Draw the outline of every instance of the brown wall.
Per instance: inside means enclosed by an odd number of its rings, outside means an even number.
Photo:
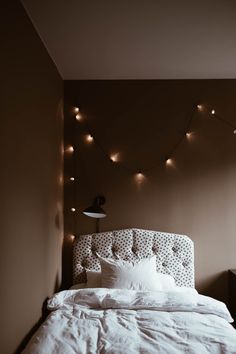
[[[66,183],[65,196],[65,228],[67,233],[81,234],[95,231],[94,220],[83,215],[81,211],[90,204],[95,196],[100,193],[106,196],[107,202],[104,208],[107,212],[107,217],[101,221],[101,231],[129,227],[134,227],[188,234],[195,241],[196,285],[200,291],[225,300],[227,299],[227,283],[226,270],[235,266],[236,231],[236,190],[235,186],[236,176],[236,136],[231,128],[217,120],[203,114],[196,113],[190,128],[194,133],[189,141],[185,139],[174,154],[175,165],[167,168],[161,160],[171,149],[185,130],[187,121],[193,107],[199,102],[211,104],[219,114],[236,125],[236,80],[184,80],[154,81],[65,81],[65,143],[74,143],[76,150],[74,154],[78,180],[76,184],[76,200],[73,200],[74,187],[70,183]],[[94,144],[85,143],[84,136],[86,129],[85,121],[89,123],[94,136],[108,153],[120,152],[120,164],[114,164],[104,157],[100,149]],[[142,184],[137,184],[133,174],[120,167],[125,165],[136,171],[157,165],[145,173],[146,178]],[[76,124],[72,111],[72,105],[79,105],[85,120]],[[65,179],[73,173],[73,157],[68,155],[65,161]],[[78,209],[74,221],[69,209],[74,203]],[[65,278],[69,278],[64,267]],[[70,242],[68,237],[67,255]]]
[[[63,95],[63,83],[59,74],[19,1],[5,1],[1,8],[1,32],[4,36],[1,41],[1,54],[0,58],[1,72],[1,134],[0,138],[1,146],[1,182],[0,213],[1,217],[0,228],[1,309],[0,352],[6,354],[11,354],[16,350],[41,316],[41,308],[46,297],[51,295],[60,283],[61,273],[61,250],[63,226],[62,209],[62,189],[60,177],[62,172]]]

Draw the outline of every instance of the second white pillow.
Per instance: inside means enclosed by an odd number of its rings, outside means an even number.
[[[106,259],[101,257],[99,259],[101,265],[102,279],[101,283],[102,287],[107,288],[115,288],[136,290],[147,291],[159,291],[164,290],[161,283],[159,273],[156,272],[156,256],[153,257],[142,259],[137,262],[127,262],[123,260]]]

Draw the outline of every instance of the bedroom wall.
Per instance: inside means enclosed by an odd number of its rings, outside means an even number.
[[[70,234],[79,234],[95,232],[95,220],[82,215],[82,210],[91,204],[94,197],[101,193],[108,199],[104,207],[107,212],[107,217],[101,220],[101,231],[121,228],[134,227],[186,234],[195,241],[196,285],[199,291],[223,300],[227,301],[227,269],[235,268],[236,190],[235,186],[236,174],[236,138],[232,128],[208,115],[196,112],[190,128],[193,133],[190,139],[185,138],[174,154],[174,165],[167,167],[161,159],[168,153],[184,131],[190,114],[198,102],[208,104],[218,113],[236,127],[236,80],[176,80],[124,81],[65,81],[65,144],[74,144],[75,150],[73,155],[68,153],[65,160],[65,233]],[[116,164],[109,161],[96,144],[86,142],[85,136],[87,123],[102,148],[109,153],[120,152],[120,162]],[[64,285],[69,286],[71,239],[68,235],[64,250]],[[137,183],[134,173],[124,170],[123,165],[137,171],[154,166],[156,167],[146,172],[142,183]],[[79,104],[83,119],[76,123],[72,107]],[[76,173],[78,180],[73,184],[68,181],[68,177]],[[70,210],[71,205],[77,209],[73,215]]]
[[[47,297],[57,290],[61,280],[61,251],[63,232],[62,165],[63,117],[63,82],[57,70],[19,1],[5,1],[1,7],[1,54],[0,58],[1,66],[1,134],[0,138],[1,146],[1,165],[0,184],[1,188],[0,209],[1,220],[0,225],[1,236],[0,253],[1,285],[1,324],[0,353],[9,354],[20,351],[31,333],[37,327],[37,323],[41,316],[43,303]]]

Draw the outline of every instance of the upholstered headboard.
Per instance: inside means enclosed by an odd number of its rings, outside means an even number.
[[[157,271],[164,273],[170,274],[175,278],[176,285],[194,287],[194,249],[192,240],[187,236],[169,233],[131,228],[133,229],[128,229],[106,232],[83,235],[75,238],[73,249],[73,284],[86,282],[86,276],[85,269],[95,270],[100,271],[100,266],[97,255],[108,258],[115,258],[118,256],[123,259],[130,261],[138,258],[144,258],[155,254],[157,258]]]

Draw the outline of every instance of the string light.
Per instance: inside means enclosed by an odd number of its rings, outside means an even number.
[[[137,181],[140,182],[144,179],[144,174],[140,171],[138,171],[136,175],[137,176],[135,176]]]
[[[74,177],[70,177],[70,181],[74,181],[76,179]]]
[[[80,121],[82,117],[81,116],[80,114],[76,114],[76,116],[75,117],[77,121]]]
[[[87,141],[89,142],[93,142],[94,139],[92,135],[90,134],[88,134],[86,138]]]
[[[73,206],[71,209],[72,212],[75,212],[76,210]]]
[[[186,132],[186,134],[185,134],[187,138],[190,138],[192,133],[190,132]]]
[[[110,160],[113,162],[117,162],[119,158],[119,153],[115,153],[117,154],[113,154],[110,156]]]
[[[199,111],[202,111],[203,109],[203,105],[202,104],[198,104],[197,107]]]
[[[75,107],[74,110],[75,113],[78,113],[79,111],[79,107]]]
[[[68,236],[72,242],[74,241],[75,237],[75,235],[71,234],[68,235]]]
[[[174,162],[173,161],[171,158],[167,158],[166,160],[166,164],[169,165],[170,165]]]
[[[66,152],[70,152],[73,153],[74,151],[74,147],[71,145],[66,148]]]
[[[215,115],[215,118],[221,121],[225,124],[231,127],[231,132],[233,129],[233,134],[236,135],[236,127],[231,123],[221,117],[216,113],[215,109],[207,108],[210,107],[203,104],[197,104],[188,115],[187,119],[186,130],[182,135],[179,140],[175,143],[170,151],[171,157],[174,153],[186,138],[190,140],[192,138],[193,132],[188,130],[191,126],[191,124],[195,117],[196,113],[196,107],[199,112],[205,112],[211,115]],[[119,153],[114,154],[110,154],[105,151],[99,141],[95,140],[93,136],[89,133],[85,136],[85,140],[89,143],[94,142],[102,152],[111,162],[115,162],[119,161]],[[165,159],[165,165],[174,165],[174,160],[169,157]],[[140,170],[135,175],[138,180],[140,180],[145,177]],[[130,173],[133,170],[127,166],[122,165],[122,167]],[[73,147],[69,147],[67,151],[74,151]],[[80,114],[76,115],[76,119],[80,120]],[[80,108],[75,107],[75,111],[78,113]],[[91,131],[90,130],[88,124],[86,128],[87,132]],[[156,166],[152,166],[151,169]],[[86,126],[86,120],[85,123]]]

